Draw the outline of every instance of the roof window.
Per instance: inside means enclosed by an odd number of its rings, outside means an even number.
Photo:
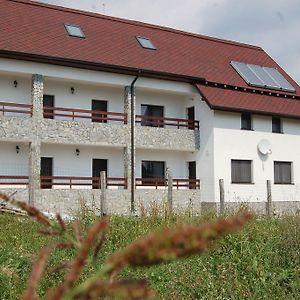
[[[69,36],[74,37],[81,38],[85,38],[85,35],[79,25],[65,24],[64,25],[66,30]]]
[[[136,38],[139,43],[143,48],[153,50],[157,50],[157,49],[153,44],[150,39],[146,38],[147,37],[136,36]]]

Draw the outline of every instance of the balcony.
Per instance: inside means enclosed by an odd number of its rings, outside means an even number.
[[[27,176],[14,176],[0,175],[0,189],[15,188],[27,188],[29,184],[29,177]]]
[[[0,112],[2,115],[3,116],[7,115],[12,116],[20,115],[23,114],[32,116],[32,115],[33,106],[30,104],[8,103],[10,102],[0,102]]]
[[[136,178],[136,187],[149,188],[159,189],[159,188],[168,186],[168,180],[164,178]],[[178,190],[179,189],[200,189],[200,180],[198,179],[172,179],[173,183],[172,182],[172,187]]]

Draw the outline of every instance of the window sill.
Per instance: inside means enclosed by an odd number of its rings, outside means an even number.
[[[278,183],[274,182],[274,185],[295,185],[295,183]]]
[[[231,182],[231,184],[247,185],[254,185],[254,182]]]
[[[276,132],[272,131],[272,133],[279,134],[284,134],[284,132]]]
[[[251,129],[241,128],[241,130],[248,131],[254,131],[254,129]]]

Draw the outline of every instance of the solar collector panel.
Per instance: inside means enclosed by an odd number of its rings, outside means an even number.
[[[249,68],[260,78],[263,83],[265,87],[273,88],[277,88],[279,89],[280,87],[279,83],[276,82],[261,66],[255,65],[248,65]]]
[[[239,74],[248,84],[258,86],[263,86],[263,83],[259,77],[249,68],[247,64],[238,62],[233,62],[232,60],[231,64],[234,68]]]
[[[279,71],[273,68],[265,67],[262,68],[280,85],[280,89],[287,91],[290,91],[295,92],[295,88],[279,73]]]

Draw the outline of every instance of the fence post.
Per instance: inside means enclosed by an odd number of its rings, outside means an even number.
[[[106,191],[107,187],[106,178],[106,173],[105,171],[101,171],[100,174],[100,186],[101,190],[100,199],[100,212],[101,216],[107,215],[106,214]]]
[[[167,173],[168,187],[168,212],[171,213],[172,213],[173,207],[173,179],[172,174],[170,170],[171,169],[167,169]]]
[[[225,202],[224,185],[224,181],[223,179],[219,179],[219,183],[220,199],[220,203],[219,214],[222,215],[224,214],[225,208]]]
[[[267,195],[266,210],[267,216],[270,217],[272,213],[272,199],[271,184],[271,180],[267,180]]]

